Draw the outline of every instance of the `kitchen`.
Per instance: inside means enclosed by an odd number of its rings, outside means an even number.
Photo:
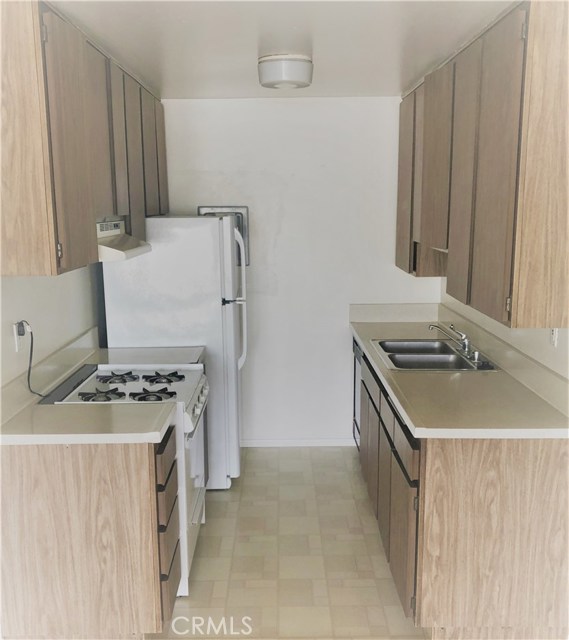
[[[395,215],[397,200],[398,113],[401,93],[463,42],[473,36],[506,7],[487,5],[487,14],[432,56],[430,64],[415,61],[406,85],[383,97],[380,89],[347,88],[346,94],[324,97],[307,93],[316,90],[319,66],[315,55],[314,84],[301,100],[276,97],[264,99],[269,92],[258,87],[256,75],[257,42],[250,70],[256,98],[238,99],[239,93],[194,95],[194,99],[177,99],[175,91],[164,101],[170,206],[172,212],[194,211],[203,204],[242,204],[250,207],[252,260],[248,272],[249,314],[249,356],[243,372],[243,443],[244,447],[352,446],[352,360],[348,310],[351,303],[445,303],[475,322],[484,323],[484,317],[454,302],[444,293],[445,279],[412,277],[395,267]],[[54,278],[12,277],[3,278],[3,377],[6,382],[26,373],[28,341],[19,353],[12,353],[12,323],[26,317],[36,336],[34,363],[39,362],[97,326],[96,271],[90,266]],[[510,330],[495,324],[488,325],[500,338],[557,373],[546,380],[564,394],[562,377],[566,377],[567,330],[559,330],[557,349],[550,344],[550,329]],[[102,14],[91,24],[99,42],[106,29],[120,29],[120,21],[110,25]],[[43,373],[39,367],[32,379],[38,389],[53,381],[53,370]],[[357,9],[344,7],[337,20],[356,20]],[[297,44],[266,42],[262,52],[270,53],[267,47]],[[116,58],[130,70],[129,61],[115,53]],[[390,56],[378,56],[389,69]],[[439,25],[438,37],[449,29]],[[97,19],[107,25],[97,31]],[[188,21],[179,21],[184,34]],[[195,32],[196,47],[202,41]]]

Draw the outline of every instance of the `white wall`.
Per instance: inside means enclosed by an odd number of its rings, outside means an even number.
[[[439,302],[441,293],[440,279],[414,279],[394,267],[399,98],[331,99],[296,99],[258,100],[165,100],[171,212],[194,211],[198,205],[249,205],[251,221],[251,265],[248,269],[249,287],[250,351],[243,378],[244,438],[248,444],[340,443],[349,441],[351,429],[351,343],[348,318],[349,302]]]
[[[34,334],[34,365],[96,325],[96,316],[94,298],[94,286],[92,268],[86,267],[55,277],[1,277],[1,337],[2,351],[1,362],[2,384],[5,384],[27,370],[29,351],[29,335],[24,338],[22,351],[16,353],[14,347],[12,323],[24,319],[31,324]]]

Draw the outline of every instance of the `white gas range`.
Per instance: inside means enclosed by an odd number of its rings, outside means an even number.
[[[209,386],[202,364],[175,364],[132,365],[114,364],[87,364],[82,366],[47,396],[41,400],[39,404],[84,404],[88,407],[102,403],[122,404],[146,402],[151,403],[176,402],[175,430],[178,477],[178,507],[180,526],[181,578],[177,595],[189,595],[188,579],[201,522],[205,521],[205,494],[208,477],[206,424],[205,415],[209,391]]]

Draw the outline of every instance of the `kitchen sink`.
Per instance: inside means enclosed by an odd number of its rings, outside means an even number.
[[[397,370],[450,371],[490,371],[497,370],[496,366],[474,349],[471,350],[472,356],[468,357],[462,353],[449,341],[444,340],[412,339],[394,339],[392,340],[372,340],[373,345],[388,368]]]

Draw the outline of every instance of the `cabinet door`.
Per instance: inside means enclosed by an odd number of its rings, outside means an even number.
[[[452,168],[449,221],[449,235],[446,291],[449,295],[468,305],[469,300],[470,270],[473,224],[474,186],[476,166],[479,108],[482,39],[478,39],[455,59],[455,91],[453,115],[453,135]]]
[[[94,214],[97,220],[105,217],[114,215],[111,158],[110,129],[107,84],[107,58],[89,43],[85,43],[86,51],[86,74],[85,78],[87,91],[86,110],[86,117],[88,124],[89,146],[89,152],[91,159],[91,180]]]
[[[411,232],[413,220],[413,178],[414,142],[415,94],[411,93],[403,99],[400,105],[399,132],[398,196],[397,207],[396,240],[396,248],[395,265],[409,274],[412,270],[412,243]]]
[[[391,481],[391,472],[392,456],[390,444],[383,426],[380,426],[379,439],[379,456],[377,513],[379,529],[385,553],[388,560],[390,552],[390,523]]]
[[[131,233],[136,237],[144,240],[146,236],[145,229],[144,167],[143,160],[140,85],[128,75],[124,73],[125,109],[125,113],[127,144],[128,176],[129,192],[129,203],[131,226]]]
[[[421,225],[421,243],[433,248],[446,250],[448,246],[448,231],[452,129],[453,86],[454,78],[454,62],[450,62],[436,71],[426,76],[424,83],[424,110]]]
[[[167,172],[165,129],[164,108],[161,102],[157,100],[155,103],[156,127],[157,150],[158,158],[158,178],[159,188],[160,214],[167,214],[169,211],[169,198]]]
[[[360,384],[360,453],[360,460],[363,478],[367,483],[368,469],[368,451],[369,447],[368,443],[369,425],[369,396],[366,387],[362,381]]]
[[[415,590],[415,557],[417,528],[416,513],[414,509],[414,499],[417,495],[417,489],[409,485],[396,459],[393,457],[391,465],[390,527],[389,544],[389,562],[392,575],[406,616],[410,617],[413,613],[411,603]]]
[[[473,248],[471,293],[470,304],[480,312],[509,325],[509,305],[506,300],[510,297],[515,211],[523,64],[524,52],[523,26],[526,19],[526,11],[517,8],[484,35],[484,48],[482,58],[482,70],[478,156],[476,186],[475,221]]]
[[[127,229],[130,233],[130,217],[127,148],[125,113],[125,102],[124,75],[121,69],[110,61],[109,67],[111,98],[110,102],[111,106],[112,129],[113,137],[115,197],[116,215],[128,217]]]
[[[369,406],[368,457],[368,468],[367,481],[368,493],[376,519],[378,514],[378,489],[379,457],[379,441],[380,423],[379,416],[371,400],[369,400]]]
[[[154,97],[141,86],[142,139],[144,167],[145,208],[147,216],[158,215],[160,211],[158,187],[158,168],[156,130],[155,101]]]
[[[91,163],[88,132],[90,124],[86,119],[87,105],[85,85],[86,69],[86,53],[85,40],[79,31],[49,10],[42,15],[47,34],[47,40],[44,44],[52,160],[52,171],[56,213],[57,235],[61,248],[59,271],[64,272],[98,261],[98,252],[96,236],[96,218],[92,202],[91,181]]]

